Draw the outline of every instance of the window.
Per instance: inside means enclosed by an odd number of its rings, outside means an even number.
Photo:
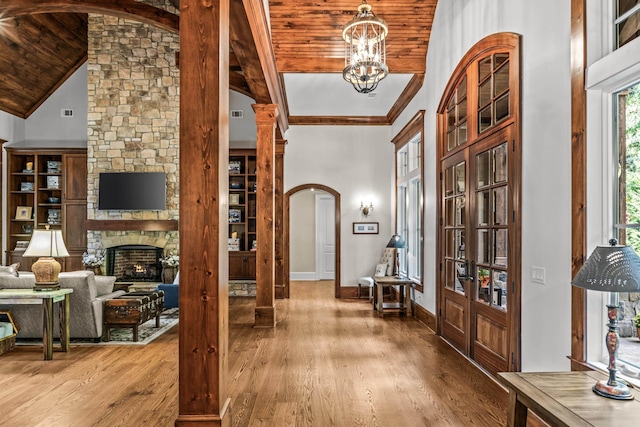
[[[589,65],[586,79],[587,97],[587,121],[590,125],[587,137],[587,146],[592,158],[599,158],[599,162],[588,164],[587,177],[601,177],[587,180],[588,193],[592,195],[587,208],[587,234],[591,240],[604,244],[612,237],[617,237],[620,242],[640,250],[640,221],[636,206],[640,201],[640,189],[637,185],[638,149],[638,93],[640,86],[640,42],[637,38],[640,7],[637,1],[613,0],[603,14],[593,11],[587,17],[587,32],[597,36],[588,38],[587,50],[599,54],[599,58]],[[630,302],[639,295],[610,295],[598,292],[587,292],[585,337],[588,362],[606,370],[608,355],[603,338],[606,332],[606,305],[619,299],[625,306],[625,319],[619,319],[621,344],[618,353],[618,372],[637,385],[640,377],[640,350],[636,344],[635,329],[630,319],[633,312],[638,312],[637,302]],[[607,43],[608,34],[616,35],[614,43]],[[614,49],[626,45],[623,54]]]
[[[614,217],[616,233],[620,244],[629,245],[640,254],[640,84],[636,84],[615,94],[617,110],[614,117],[618,125],[613,128],[617,130],[617,141],[614,145],[614,157],[617,168],[615,175],[617,179],[614,183]],[[636,329],[633,323],[633,317],[640,312],[640,293],[623,293],[618,296],[622,309],[619,316],[620,330],[620,346],[618,354],[620,362],[629,364],[640,371],[640,351],[637,347]]]
[[[616,48],[618,48],[637,38],[640,33],[640,2],[637,0],[614,0],[615,4],[615,19],[614,23],[615,27],[616,44]]]
[[[422,265],[423,195],[422,189],[423,175],[423,134],[424,112],[419,112],[392,141],[396,146],[396,204],[396,230],[405,240],[406,248],[399,251],[400,272],[406,275],[417,282],[422,282]]]

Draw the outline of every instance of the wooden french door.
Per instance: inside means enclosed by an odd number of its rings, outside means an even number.
[[[518,246],[512,223],[516,217],[516,196],[511,185],[515,175],[510,172],[510,154],[514,152],[513,126],[508,126],[442,160],[441,168],[443,175],[441,182],[442,187],[441,262],[443,266],[441,281],[441,334],[461,351],[492,373],[511,370],[511,355],[512,324],[509,310],[512,290],[516,288],[514,270],[512,266],[514,249]]]

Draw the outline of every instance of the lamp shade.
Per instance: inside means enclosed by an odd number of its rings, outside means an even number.
[[[63,240],[62,231],[60,230],[34,230],[32,237],[27,248],[22,256],[27,257],[68,257],[69,255]]]
[[[401,235],[397,235],[399,234],[394,234],[386,246],[388,248],[396,248],[400,249],[405,248],[405,242]]]
[[[610,292],[633,292],[640,291],[640,258],[634,250],[628,246],[618,246],[616,240],[612,239],[609,246],[597,246],[571,283],[575,286],[590,290]]]

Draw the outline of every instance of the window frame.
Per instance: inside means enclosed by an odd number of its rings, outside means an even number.
[[[395,189],[396,203],[394,211],[396,216],[396,230],[404,237],[406,244],[406,250],[400,252],[400,272],[405,274],[416,283],[416,290],[423,292],[424,266],[424,241],[422,233],[424,228],[424,110],[420,110],[391,141],[395,146],[394,158],[396,182]],[[412,195],[416,183],[420,183],[418,192]]]
[[[586,20],[588,24],[586,40],[587,50],[591,55],[586,71],[585,86],[587,94],[587,170],[587,196],[591,202],[587,205],[587,252],[590,253],[597,244],[606,244],[609,238],[617,235],[617,193],[617,120],[616,115],[617,109],[616,94],[621,91],[640,82],[640,37],[622,46],[617,48],[615,0],[594,9]],[[606,305],[611,302],[610,294],[601,292],[587,292],[584,331],[586,346],[586,364],[605,371],[608,354],[604,341],[604,337],[607,330]],[[636,386],[640,385],[639,379],[625,378]]]

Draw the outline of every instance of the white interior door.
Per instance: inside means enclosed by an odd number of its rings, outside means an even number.
[[[326,194],[318,194],[316,197],[316,274],[317,280],[333,280],[335,275],[335,201],[333,196]]]

